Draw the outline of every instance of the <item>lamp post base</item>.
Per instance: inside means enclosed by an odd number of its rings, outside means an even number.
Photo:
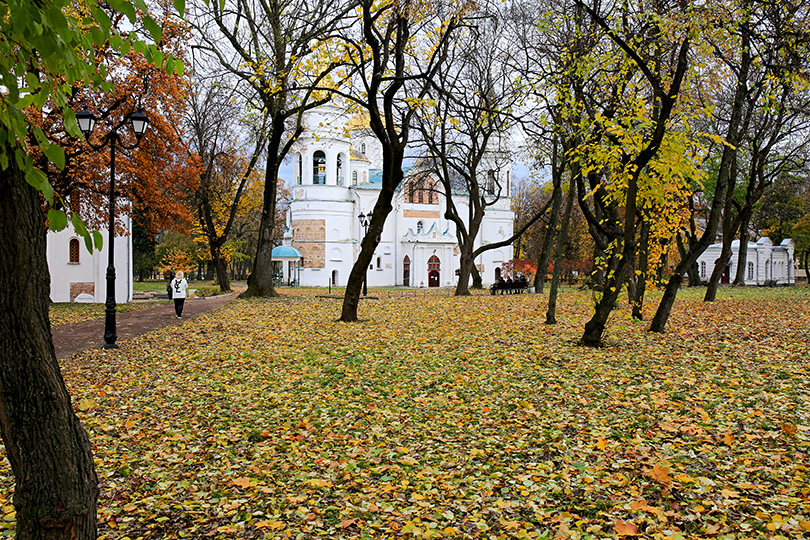
[[[104,349],[116,349],[120,347],[117,344],[113,343],[106,343],[101,347]]]

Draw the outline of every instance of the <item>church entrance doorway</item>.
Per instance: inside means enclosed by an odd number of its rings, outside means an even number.
[[[439,287],[440,281],[440,260],[436,255],[432,255],[428,261],[428,287]]]
[[[338,286],[338,269],[337,271],[336,269],[332,271],[331,278],[331,286],[336,287]]]
[[[403,285],[407,287],[410,286],[410,258],[406,255],[403,262]]]
[[[730,281],[730,266],[726,266],[721,277],[721,284],[728,284]]]

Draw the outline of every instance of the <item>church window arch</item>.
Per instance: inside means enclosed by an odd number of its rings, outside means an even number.
[[[366,145],[367,144],[363,143],[361,145],[361,153],[364,157],[366,154]]]
[[[358,180],[358,175],[357,171],[353,171],[352,174],[352,186],[357,186]]]
[[[405,255],[403,262],[403,286],[410,286],[410,268],[411,262],[409,256]]]
[[[297,153],[296,166],[297,164],[296,173],[296,185],[302,185],[303,163],[303,157],[301,153]]]
[[[749,280],[753,280],[754,278],[754,263],[750,261],[747,264],[747,275]]]
[[[422,222],[421,220],[417,222],[416,227],[417,231],[416,229],[417,234],[421,234],[423,231],[424,227],[423,220]]]
[[[367,173],[368,172],[364,171],[362,176],[363,178],[363,183],[367,183],[368,180]]]
[[[701,279],[706,279],[706,262],[701,260],[700,265],[700,275]]]
[[[313,184],[318,185],[324,185],[326,182],[326,157],[323,151],[317,150],[313,155]]]
[[[338,153],[336,161],[336,182],[338,186],[342,186],[344,184],[343,157],[343,153]]]
[[[78,264],[80,261],[80,244],[78,238],[72,238],[69,242],[69,263],[74,264]]]

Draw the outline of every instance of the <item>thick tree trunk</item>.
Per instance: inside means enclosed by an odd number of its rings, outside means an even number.
[[[246,291],[240,294],[240,298],[263,297],[275,297],[280,296],[274,287],[273,275],[272,255],[277,195],[278,172],[281,161],[278,154],[281,147],[281,136],[283,132],[284,123],[283,119],[274,119],[274,127],[268,139],[268,153],[266,163],[263,204],[258,234],[256,255],[253,262],[250,282]]]
[[[576,194],[576,184],[572,174],[568,194],[568,196],[560,230],[557,240],[555,252],[554,266],[545,324],[556,324],[556,309],[558,292],[560,279],[564,245],[568,231],[574,198]]]
[[[472,289],[483,289],[483,284],[482,277],[477,267],[476,267],[474,263],[471,269],[472,281]]]
[[[474,266],[474,261],[472,254],[473,247],[470,242],[466,242],[464,246],[460,246],[461,254],[460,258],[459,277],[455,292],[455,296],[468,296],[471,294],[469,288],[470,276]]]
[[[231,290],[229,277],[227,268],[221,253],[221,246],[217,245],[211,245],[210,251],[219,286],[221,292],[228,292]]]
[[[482,210],[479,215],[475,215],[471,216],[467,234],[460,237],[459,248],[461,253],[460,257],[459,278],[454,296],[470,296],[469,286],[470,276],[474,266],[474,242],[480,230],[480,225],[484,215]]]
[[[351,270],[345,290],[340,321],[345,322],[356,322],[360,296],[364,277],[380,239],[387,217],[393,209],[392,202],[396,187],[402,182],[403,176],[402,168],[403,152],[398,152],[394,155],[391,149],[383,148],[383,183],[376,203],[372,212],[373,216],[368,229],[361,243],[361,249],[357,259]]]
[[[48,316],[50,279],[46,259],[45,227],[38,193],[28,184],[12,158],[8,170],[0,172],[0,263],[0,402],[0,430],[16,483],[13,500],[16,511],[16,539],[96,539],[96,503],[98,495],[97,479],[88,436],[75,415],[55,357]]]

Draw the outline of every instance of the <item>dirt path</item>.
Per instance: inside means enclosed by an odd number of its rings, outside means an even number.
[[[235,299],[239,291],[231,294],[209,298],[193,298],[185,301],[182,320],[176,319],[173,303],[160,303],[151,308],[116,313],[117,343],[127,339],[187,320],[209,312]],[[57,359],[65,358],[75,353],[89,348],[100,347],[104,344],[104,318],[52,327],[52,333]]]

